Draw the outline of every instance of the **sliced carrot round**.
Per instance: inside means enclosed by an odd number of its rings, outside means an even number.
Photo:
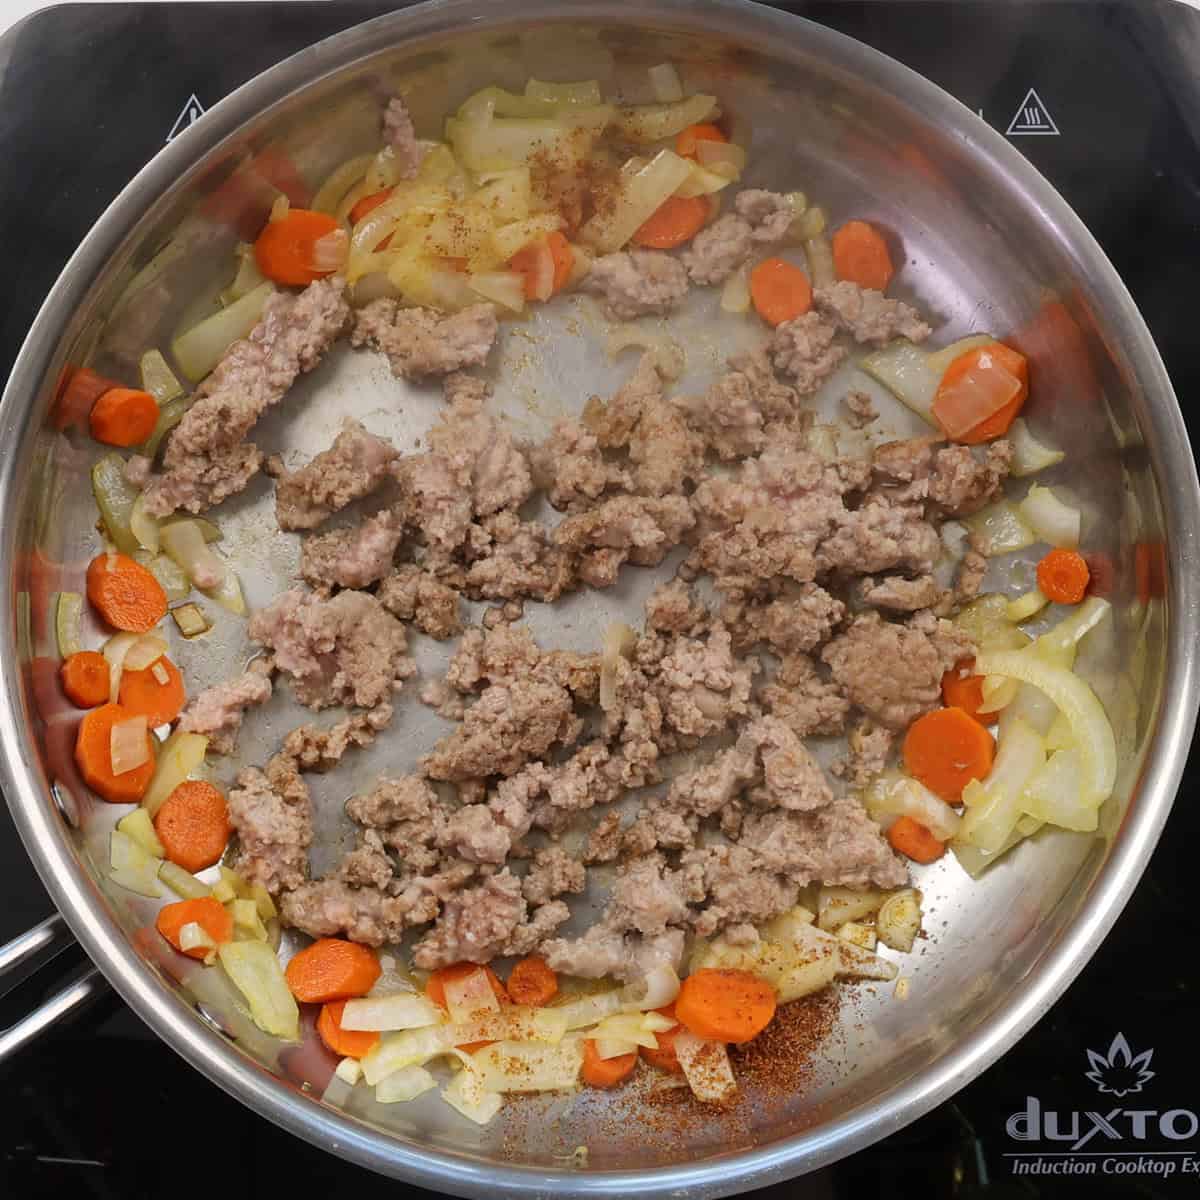
[[[760,262],[750,273],[751,297],[756,311],[770,325],[777,326],[807,313],[812,308],[812,290],[808,277],[801,269],[781,258],[773,257]]]
[[[60,672],[64,690],[73,704],[80,708],[92,708],[107,701],[110,693],[110,673],[108,664],[101,653],[94,651],[79,651],[66,658],[61,665]]]
[[[317,1032],[327,1048],[341,1057],[360,1059],[372,1050],[380,1041],[380,1033],[372,1031],[343,1030],[341,1023],[347,999],[327,1002],[323,1005],[316,1024]]]
[[[606,1059],[599,1056],[595,1039],[585,1039],[583,1046],[584,1053],[581,1074],[583,1081],[591,1087],[606,1089],[614,1087],[628,1077],[635,1070],[638,1060],[638,1053],[634,1052]]]
[[[678,1025],[665,1031],[656,1031],[654,1035],[657,1042],[657,1048],[640,1047],[640,1055],[647,1063],[656,1068],[673,1074],[682,1074],[683,1070],[675,1048],[675,1040],[678,1034],[683,1031],[682,1025]],[[673,1004],[662,1009],[654,1010],[661,1015],[677,1020]]]
[[[970,781],[984,778],[992,768],[995,746],[993,737],[978,721],[960,708],[948,707],[924,714],[910,725],[903,744],[903,755],[906,771],[943,799],[956,804],[960,801],[963,789]]]
[[[317,244],[324,238],[339,231],[341,227],[335,218],[329,214],[301,209],[291,209],[281,220],[269,221],[255,242],[255,258],[260,271],[269,279],[285,285],[303,286],[332,273],[332,269],[322,269]]]
[[[159,406],[151,394],[142,390],[114,386],[100,395],[92,408],[89,419],[92,437],[103,444],[120,447],[132,447],[146,441],[154,430],[159,416]]]
[[[888,831],[888,840],[895,850],[912,860],[921,864],[929,864],[940,858],[945,852],[945,844],[934,836],[928,828],[907,815],[902,815],[895,820]]]
[[[661,205],[633,235],[633,241],[642,247],[660,249],[669,249],[677,247],[689,241],[705,226],[710,210],[706,197],[685,197],[671,196]]]
[[[145,714],[150,728],[170,723],[180,714],[186,701],[186,693],[182,675],[178,668],[164,655],[147,669],[122,672],[118,702],[134,714]],[[166,677],[166,683],[160,682],[157,673],[160,669]]]
[[[969,372],[985,372],[992,363],[1018,381],[1019,389],[1010,400],[980,423],[954,438],[958,442],[974,445],[993,440],[1003,435],[1021,410],[1028,396],[1028,361],[1023,354],[999,342],[993,342],[967,351],[952,361],[942,376],[933,404],[933,416],[937,419],[939,406],[945,404],[952,389],[961,384]]]
[[[367,947],[340,938],[321,938],[292,957],[285,972],[289,987],[297,1000],[309,1003],[322,1003],[364,996],[375,983],[382,972],[377,956]]]
[[[710,123],[698,123],[687,127],[676,136],[675,153],[684,158],[695,158],[697,154],[697,143],[702,140],[718,142],[728,142],[727,136],[714,124]]]
[[[557,293],[566,285],[574,265],[574,251],[564,234],[559,231],[553,231],[547,235],[546,240],[554,263],[553,292]]]
[[[201,947],[184,950],[179,937],[184,926],[191,923],[199,924],[216,944],[230,941],[233,936],[233,920],[228,910],[213,897],[201,897],[181,901],[164,906],[157,915],[156,924],[159,933],[178,951],[190,957],[203,959],[209,952]]]
[[[691,1033],[701,1038],[729,1043],[741,1043],[753,1040],[770,1022],[776,1010],[776,992],[769,982],[744,970],[704,968],[690,974],[683,982],[675,1002],[675,1016]]]
[[[1064,604],[1077,604],[1085,597],[1090,580],[1090,572],[1086,559],[1076,551],[1056,548],[1045,555],[1038,564],[1036,573],[1039,589],[1052,602]]]
[[[962,659],[943,675],[941,685],[945,706],[959,708],[978,720],[985,700],[983,694],[983,677],[974,674],[974,657]]]
[[[167,859],[193,873],[217,863],[224,851],[232,830],[225,798],[216,787],[204,781],[186,781],[175,788],[159,808],[154,818],[155,831],[165,850]]]
[[[360,198],[349,211],[349,220],[351,225],[356,225],[365,217],[388,200],[393,193],[394,188],[387,188]]]
[[[532,955],[521,959],[513,967],[506,985],[509,996],[515,1004],[539,1007],[547,1004],[558,994],[558,980],[556,974],[541,957]]]
[[[861,287],[884,292],[895,273],[885,238],[873,225],[856,219],[841,226],[832,236],[832,250],[835,272],[839,280],[853,282]]]
[[[501,1003],[510,1003],[510,996],[504,984],[495,973],[490,966],[468,962],[459,962],[434,970],[426,982],[425,989],[428,998],[442,1007],[446,1007],[445,987],[447,983],[456,982],[479,970],[484,971],[495,995]]]
[[[130,632],[148,632],[167,614],[167,599],[164,590],[151,572],[128,556],[117,553],[104,553],[96,557],[88,566],[86,579],[88,599],[103,619],[115,629]]]
[[[148,733],[149,758],[142,765],[120,774],[113,773],[111,741],[113,727],[135,716],[117,704],[107,703],[86,713],[81,720],[76,739],[75,758],[85,783],[104,800],[113,803],[138,803],[146,791],[155,771],[154,738]]]

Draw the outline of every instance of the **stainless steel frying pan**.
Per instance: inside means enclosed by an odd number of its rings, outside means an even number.
[[[264,1116],[331,1152],[432,1189],[460,1194],[727,1194],[813,1169],[865,1146],[949,1097],[1018,1040],[1073,979],[1120,913],[1154,847],[1180,778],[1196,712],[1199,492],[1181,413],[1148,332],[1111,265],[1068,206],[1006,141],[940,90],[884,56],[824,28],[737,0],[597,2],[444,0],[381,18],[305,51],[244,86],[153,160],[115,201],[72,258],[30,332],[0,405],[5,454],[0,459],[0,729],[2,785],[27,848],[70,929],[125,1000],[195,1067]],[[1031,356],[1036,388],[1030,421],[1070,452],[1059,477],[1085,508],[1087,542],[1114,561],[1116,615],[1101,688],[1118,736],[1122,771],[1098,838],[1041,834],[975,884],[948,861],[922,877],[933,936],[905,965],[911,1000],[863,991],[801,1089],[759,1088],[739,1121],[681,1121],[664,1135],[662,1114],[623,1098],[516,1105],[500,1123],[480,1131],[436,1101],[386,1107],[329,1086],[330,1061],[313,1042],[285,1049],[253,1030],[211,972],[181,970],[142,929],[148,909],[102,877],[112,811],[71,784],[72,720],[55,691],[54,593],[77,589],[91,548],[90,447],[48,420],[62,367],[88,361],[127,371],[130,355],[166,340],[223,284],[239,222],[261,220],[263,196],[244,182],[288,168],[315,182],[340,161],[377,144],[380,100],[406,87],[421,132],[433,132],[444,110],[484,83],[589,76],[667,60],[681,64],[690,83],[716,92],[751,144],[752,183],[805,190],[837,216],[860,215],[894,231],[907,254],[902,280],[948,341],[980,328],[1018,337]],[[565,307],[510,335],[497,376],[502,408],[529,432],[624,374],[602,355],[585,309]],[[271,449],[315,451],[347,411],[411,446],[431,419],[432,397],[404,389],[367,356],[339,355],[313,375],[257,441]],[[220,517],[252,604],[263,603],[294,566],[272,531],[265,485]],[[320,786],[319,827],[330,857],[344,833],[339,806],[360,776],[409,762],[439,729],[431,714],[405,720],[377,749]],[[592,645],[597,627],[623,605],[639,606],[645,581],[531,619],[556,644]],[[683,319],[691,373],[701,381],[741,336],[714,322],[714,298],[699,296]],[[194,686],[227,673],[245,651],[244,628],[231,620],[181,655]],[[263,755],[297,716],[283,707],[263,713],[242,737],[245,756]],[[86,981],[0,1039],[0,1056],[88,992]],[[0,971],[54,936],[53,922],[0,954]],[[1167,565],[1165,585],[1138,569],[1161,549]]]

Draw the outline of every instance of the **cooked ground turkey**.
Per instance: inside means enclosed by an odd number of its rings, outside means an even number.
[[[797,212],[785,196],[760,189],[752,189],[740,192],[735,201],[735,212],[723,215],[696,235],[681,259],[692,282],[699,284],[715,284],[723,282],[758,250],[783,239]]]
[[[275,782],[259,768],[246,768],[238,774],[235,787],[228,794],[229,816],[239,840],[233,866],[247,882],[260,884],[273,894],[298,887],[307,877],[307,852],[313,836],[311,807],[307,788],[293,767],[283,769],[283,775]]]
[[[359,591],[347,590],[325,600],[296,588],[285,592],[251,618],[248,636],[271,651],[276,667],[290,676],[297,700],[317,710],[337,703],[372,709],[386,702],[415,669],[408,655],[404,627],[382,607],[376,597]]]
[[[903,730],[911,721],[940,702],[942,675],[959,660],[975,652],[970,638],[949,622],[924,611],[903,624],[884,620],[876,614],[862,615],[823,649],[822,656],[850,700],[868,715],[892,730]]]
[[[267,470],[276,477],[276,510],[279,527],[286,530],[308,530],[316,528],[334,513],[372,492],[391,477],[390,467],[399,454],[387,440],[370,434],[357,422],[347,421],[330,448],[316,455],[308,464],[294,472],[288,472],[277,457],[268,461]]]
[[[392,150],[397,171],[401,179],[411,179],[416,176],[423,154],[422,148],[416,138],[412,121],[404,101],[399,97],[392,97],[385,108],[382,121],[384,140]]]
[[[340,588],[361,589],[378,582],[390,572],[396,551],[404,536],[406,527],[403,514],[393,510],[383,510],[355,526],[310,535],[304,538],[301,549],[300,576],[314,588]]]
[[[453,589],[439,582],[433,575],[412,564],[405,564],[394,569],[384,580],[377,594],[378,601],[397,618],[413,622],[423,633],[443,641],[459,634],[462,629],[459,594]]]
[[[434,375],[443,375],[485,362],[499,332],[495,312],[491,304],[476,304],[448,316],[429,309],[400,307],[394,299],[382,298],[370,302],[356,313],[350,344],[356,346],[368,346],[385,354],[395,375],[405,378],[418,379]]]
[[[583,290],[601,296],[609,313],[618,320],[630,320],[648,314],[665,314],[678,305],[688,290],[687,274],[680,261],[665,253],[654,250],[632,250],[607,254],[596,259],[581,285]]]
[[[772,360],[776,369],[791,377],[796,391],[803,395],[815,392],[820,386],[847,357],[848,350],[835,342],[838,326],[822,312],[811,311],[777,326],[770,345]]]
[[[847,393],[842,402],[846,415],[847,422],[854,428],[862,429],[877,420],[879,415],[870,396],[865,392],[854,390]]]
[[[881,292],[863,288],[849,281],[841,281],[814,291],[813,300],[816,310],[834,321],[838,328],[850,334],[856,342],[881,346],[897,337],[903,337],[915,342],[921,342],[931,334],[931,328],[911,306],[899,300],[885,297]]]
[[[204,735],[210,739],[208,749],[213,753],[227,755],[234,753],[246,709],[266,702],[272,696],[271,661],[264,659],[254,661],[246,672],[233,679],[206,689],[193,698],[181,715],[179,727],[182,731]]]
[[[908,872],[847,786],[861,787],[889,761],[898,731],[939,701],[941,674],[974,648],[942,615],[977,591],[985,562],[972,552],[962,562],[954,592],[933,580],[943,519],[973,512],[999,493],[1012,458],[1006,442],[979,451],[926,437],[881,446],[860,459],[813,452],[811,396],[859,343],[925,338],[930,329],[907,304],[841,282],[817,292],[813,309],[730,361],[703,396],[673,397],[650,352],[611,398],[591,397],[577,418],[564,415],[541,445],[524,445],[489,409],[490,386],[460,368],[483,365],[496,336],[495,311],[483,304],[448,317],[377,300],[358,312],[351,340],[386,352],[398,376],[444,375],[444,407],[421,452],[403,457],[353,423],[304,468],[276,471],[279,525],[309,532],[350,503],[387,487],[361,520],[303,538],[300,575],[315,590],[291,589],[252,617],[249,634],[268,654],[247,675],[195,697],[184,722],[230,746],[245,707],[269,697],[271,671],[284,673],[302,704],[351,710],[332,726],[294,729],[264,771],[244,770],[230,799],[243,870],[277,894],[283,921],[315,936],[343,935],[377,946],[419,932],[412,959],[420,969],[538,951],[556,971],[634,980],[660,962],[680,967],[689,934],[753,941],[756,925],[788,909],[807,885],[898,887]],[[345,804],[358,840],[324,879],[307,878],[312,819],[303,772],[331,770],[351,748],[369,745],[392,718],[392,694],[413,671],[404,624],[437,638],[460,638],[443,679],[425,679],[420,696],[455,724],[407,776],[383,778]],[[679,257],[641,249],[597,259],[585,284],[621,319],[671,311],[692,283],[718,282],[785,235],[795,213],[786,196],[749,189]],[[542,648],[519,622],[524,600],[551,602],[572,589],[616,586],[622,565],[654,566],[685,541],[691,549],[678,578],[650,592],[642,629],[615,658]],[[583,892],[590,862],[617,864],[603,916],[578,938],[556,936],[570,913],[562,898]],[[828,780],[804,739],[847,731],[849,752]],[[404,107],[393,101],[384,119],[399,160],[419,152]],[[869,396],[852,391],[843,402],[858,428],[876,419]],[[464,630],[461,599],[505,602]],[[527,502],[539,491],[564,516],[556,522],[533,519]],[[710,612],[691,584],[703,574],[719,596]]]
[[[680,398],[677,402],[683,408],[692,427],[699,432],[706,446],[722,460],[732,460],[761,452],[767,443],[771,428],[797,416],[797,390],[779,382],[771,365],[766,345],[730,358],[727,372],[718,378],[704,395]]]
[[[162,518],[181,508],[197,514],[242,490],[260,467],[263,458],[257,448],[243,440],[265,410],[281,401],[300,374],[314,369],[332,343],[343,333],[350,319],[343,278],[334,276],[310,284],[299,295],[278,291],[269,298],[260,319],[246,339],[234,343],[196,391],[194,401],[167,440],[162,473],[149,479],[144,492],[146,512]]]

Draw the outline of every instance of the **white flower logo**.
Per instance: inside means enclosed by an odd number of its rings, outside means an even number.
[[[1141,1092],[1144,1084],[1154,1078],[1156,1072],[1148,1070],[1154,1051],[1149,1050],[1135,1056],[1123,1034],[1118,1033],[1108,1049],[1107,1057],[1090,1049],[1086,1051],[1092,1070],[1086,1072],[1085,1077],[1097,1086],[1099,1092],[1120,1097]]]

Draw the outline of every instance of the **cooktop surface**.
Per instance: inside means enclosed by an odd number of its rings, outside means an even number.
[[[1178,801],[1148,871],[1113,932],[1064,997],[1015,1049],[933,1114],[830,1169],[756,1194],[777,1197],[1143,1197],[1200,1195],[1200,1101],[1196,1101],[1196,907],[1188,864],[1199,833],[1200,761],[1193,755]],[[1075,207],[1117,266],[1151,327],[1191,424],[1191,398],[1200,386],[1200,349],[1192,306],[1200,279],[1200,12],[1176,0],[1117,3],[900,2],[780,4],[873,45],[942,85],[1013,141]],[[0,37],[0,250],[5,267],[5,302],[0,312],[0,379],[6,376],[32,318],[67,258],[113,196],[163,144],[245,80],[312,42],[398,6],[365,2],[248,4],[77,4],[44,10]],[[27,1051],[4,1072],[5,1120],[0,1126],[0,1195],[20,1198],[68,1194],[126,1198],[187,1190],[188,1171],[220,1171],[209,1185],[231,1200],[295,1189],[336,1186],[362,1198],[395,1194],[397,1186],[296,1140],[254,1116],[197,1074],[111,996]],[[47,915],[51,905],[0,805],[0,944]],[[6,1028],[50,986],[39,979],[0,999],[0,1029]],[[66,971],[83,963],[74,949],[56,961]]]

